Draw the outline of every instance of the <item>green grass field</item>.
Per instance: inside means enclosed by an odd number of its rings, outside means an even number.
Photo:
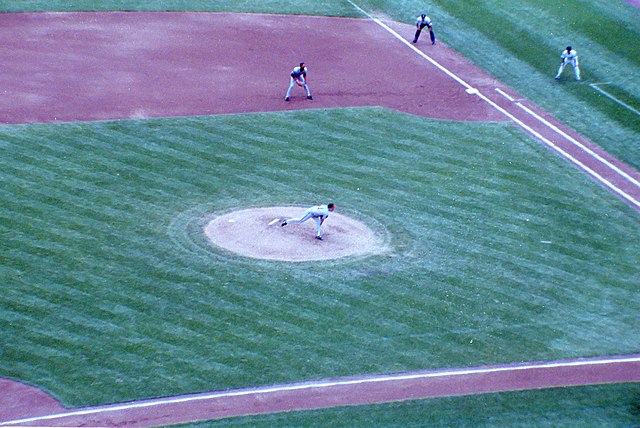
[[[71,407],[185,393],[371,373],[639,352],[640,215],[544,147],[508,124],[468,124],[424,119],[375,107],[297,112],[84,123],[1,126],[0,257],[0,374],[42,387]],[[640,121],[584,84],[552,80],[568,30],[583,59],[585,81],[615,81],[612,94],[638,107],[638,51],[620,44],[626,33],[638,47],[638,11],[625,3],[585,2],[601,15],[598,33],[584,8],[574,7],[567,23],[564,10],[549,2],[521,2],[507,10],[490,1],[479,2],[472,21],[459,2],[435,2],[431,14],[441,39],[608,150],[638,168]],[[220,425],[323,426],[330,425],[441,426],[628,426],[640,423],[640,388],[634,384],[461,397],[230,420]],[[373,228],[391,237],[392,252],[371,258],[294,264],[243,259],[211,249],[200,231],[208,214],[253,206],[314,203],[330,199],[338,204],[341,213],[374,223]],[[1,10],[179,9],[256,11],[358,16],[348,2],[305,2],[299,7],[288,1],[247,2],[105,2],[7,1],[0,5]],[[415,1],[361,1],[358,5],[409,22],[420,9]],[[599,67],[591,58],[607,59],[607,67]]]
[[[552,153],[508,124],[468,124],[431,120],[373,108],[209,117],[1,127],[4,200],[0,208],[5,292],[0,298],[1,374],[42,386],[72,407],[182,393],[358,374],[636,352],[640,335],[637,330],[640,224],[637,213]],[[201,229],[207,214],[260,205],[307,204],[329,198],[335,201],[345,215],[376,220],[374,227],[391,235],[392,253],[365,259],[295,264],[253,261],[214,251],[205,241]]]

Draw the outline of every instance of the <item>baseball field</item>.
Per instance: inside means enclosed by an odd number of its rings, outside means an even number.
[[[501,366],[529,362],[602,359],[640,354],[640,52],[640,7],[627,1],[521,1],[514,5],[491,1],[434,1],[427,7],[414,0],[262,1],[3,1],[0,6],[0,56],[6,70],[0,78],[0,237],[0,381],[0,403],[0,424],[58,412],[165,397],[432,370]],[[631,426],[640,425],[640,382],[630,381],[593,385],[578,380],[561,387],[458,395],[334,407],[208,420],[206,426]],[[295,250],[330,253],[345,232],[339,215],[369,227],[376,249],[352,256],[306,261],[246,256],[212,244],[204,230],[212,219],[239,211],[275,207],[285,215],[327,201],[337,204],[336,215],[328,217],[324,242],[314,241],[311,222],[299,226],[302,242]],[[18,384],[37,388],[58,404],[31,413],[8,394]],[[283,101],[290,69],[302,60],[308,64],[312,102],[296,87],[290,104]],[[555,82],[560,52],[570,43],[580,54],[583,82],[574,82],[571,67]],[[239,243],[249,248],[291,230],[270,225],[244,231]],[[438,43],[431,47],[427,34],[412,48],[413,21],[423,11],[432,18]],[[57,423],[37,418],[27,424]]]

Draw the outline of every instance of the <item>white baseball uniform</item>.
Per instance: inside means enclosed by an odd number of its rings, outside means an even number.
[[[313,219],[316,224],[316,237],[321,237],[320,229],[323,222],[329,215],[329,209],[328,205],[320,205],[311,207],[307,210],[303,216],[297,219],[286,219],[283,224],[299,223],[303,223],[309,219]]]
[[[581,81],[580,74],[580,70],[577,52],[575,49],[565,49],[560,56],[562,61],[557,74],[555,77],[556,81],[560,77],[564,69],[567,64],[571,64],[574,70],[575,74],[576,80]]]

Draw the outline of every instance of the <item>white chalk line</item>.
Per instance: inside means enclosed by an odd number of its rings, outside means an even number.
[[[437,371],[435,372],[409,373],[393,375],[384,375],[340,380],[311,382],[307,383],[286,385],[220,392],[193,396],[186,396],[154,400],[150,401],[101,407],[9,421],[0,422],[0,426],[28,423],[70,417],[93,415],[159,406],[223,398],[295,391],[377,383],[395,382],[409,380],[477,375],[503,372],[574,367],[586,367],[613,364],[640,362],[640,355],[631,355],[589,360],[577,360],[535,363],[526,363],[517,365]]]
[[[640,202],[632,196],[625,192],[609,181],[562,149],[530,127],[523,122],[478,91],[476,95],[507,117],[523,129],[547,145],[584,171],[596,179],[610,189],[640,209]],[[471,85],[408,42],[406,39],[385,24],[362,9],[351,0],[347,0],[351,5],[384,29],[422,57],[466,88],[476,90]],[[566,138],[568,135],[563,132],[560,135]],[[624,174],[623,177],[627,178],[629,174]],[[634,179],[633,182],[638,183]]]
[[[603,85],[608,83],[595,83],[588,85],[591,87],[595,90],[627,109],[640,116],[640,111],[639,111],[620,100],[619,99],[600,88],[599,85]]]
[[[495,88],[496,91],[504,97],[511,102],[514,102],[515,100],[515,99],[505,92],[500,89],[501,88]]]
[[[537,119],[556,132],[560,134],[573,144],[577,146],[620,175],[624,177],[635,185],[640,187],[640,182],[632,177],[628,174],[599,155],[555,126],[522,104],[518,102],[517,105],[529,114]]]
[[[593,151],[548,121],[519,102],[516,102],[516,105],[554,131],[562,136],[573,144],[581,149],[605,165],[637,186],[640,187],[640,182],[628,174]],[[516,100],[505,92],[498,88],[494,89],[511,102],[515,102]]]
[[[372,16],[350,0],[346,0],[355,8],[372,20],[403,43],[443,72],[466,88],[472,90],[476,89],[474,88],[466,82],[436,61],[415,47],[404,38],[377,18]]]
[[[595,171],[585,165],[577,159],[530,127],[502,108],[481,93],[477,93],[478,96],[511,119],[512,121],[547,145],[584,171],[599,181],[604,185],[640,209],[640,201],[637,200],[632,196],[622,190]]]

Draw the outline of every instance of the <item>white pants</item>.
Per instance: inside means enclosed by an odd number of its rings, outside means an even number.
[[[290,97],[290,94],[293,88],[296,84],[295,80],[292,76],[290,79],[290,85],[287,91],[286,96],[287,98]],[[303,83],[303,87],[306,92],[307,96],[311,96],[311,94],[305,79],[301,77],[301,79]]]
[[[309,212],[310,213],[306,213],[303,217],[296,219],[288,219],[286,220],[287,224],[296,223],[302,223],[306,221],[312,217],[316,224],[316,236],[321,236],[320,230],[322,222],[321,217],[315,216],[313,216],[313,214]]]
[[[564,61],[560,66],[556,77],[557,78],[559,78],[567,64],[571,64],[574,69],[576,80],[581,80],[580,77],[580,69],[575,60],[570,60],[565,63]]]

